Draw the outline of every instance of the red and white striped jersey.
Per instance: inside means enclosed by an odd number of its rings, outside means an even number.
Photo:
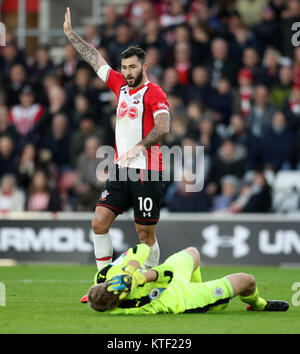
[[[155,118],[157,114],[164,112],[169,112],[169,106],[166,95],[159,85],[154,84],[148,81],[142,86],[137,89],[131,89],[127,84],[122,74],[117,72],[110,68],[108,73],[106,82],[109,88],[116,94],[118,102],[116,118],[115,137],[115,151],[116,149],[115,160],[122,154],[126,152],[146,137],[153,128],[155,124]],[[163,169],[162,160],[162,155],[158,144],[148,148],[146,153],[141,153],[131,161],[128,167],[134,168],[156,170],[160,171]]]
[[[12,108],[10,113],[9,118],[10,123],[14,125],[19,135],[24,136],[31,132],[42,116],[43,112],[43,107],[38,104],[34,104],[29,107],[24,107],[21,105],[17,105]]]

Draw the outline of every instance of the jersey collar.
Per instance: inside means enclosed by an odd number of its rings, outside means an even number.
[[[129,89],[129,94],[130,96],[136,93],[143,88],[149,84],[150,82],[148,79],[142,86],[136,89],[130,89],[128,85],[127,85]]]

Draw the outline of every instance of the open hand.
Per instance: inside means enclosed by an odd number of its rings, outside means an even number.
[[[63,25],[65,35],[67,36],[71,34],[72,33],[71,16],[69,7],[67,7],[65,15],[65,21]]]
[[[120,168],[129,167],[129,165],[132,159],[136,157],[141,152],[145,150],[145,148],[141,145],[136,145],[128,151],[122,154],[115,162],[115,164],[118,164]]]

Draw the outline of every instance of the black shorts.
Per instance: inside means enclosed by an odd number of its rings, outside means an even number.
[[[117,215],[122,213],[132,207],[134,211],[134,219],[137,224],[146,225],[153,225],[158,222],[160,214],[160,208],[164,193],[165,188],[165,184],[162,180],[162,171],[156,172],[154,178],[150,176],[151,171],[136,169],[130,169],[126,168],[122,169],[123,179],[119,176],[118,170],[113,178],[109,178],[103,188],[97,203],[97,206],[103,206],[109,208]],[[129,178],[124,177],[128,172],[129,170],[134,171],[136,178],[134,181]]]

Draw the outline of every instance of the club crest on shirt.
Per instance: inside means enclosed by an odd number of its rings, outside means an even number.
[[[223,295],[224,291],[221,287],[216,287],[218,288],[215,288],[213,292],[214,292],[215,297],[221,297]]]
[[[109,194],[110,193],[106,190],[105,190],[101,193],[100,200],[102,201],[106,200],[106,199]]]
[[[138,104],[140,102],[141,96],[140,94],[137,94],[134,98],[133,104]]]

